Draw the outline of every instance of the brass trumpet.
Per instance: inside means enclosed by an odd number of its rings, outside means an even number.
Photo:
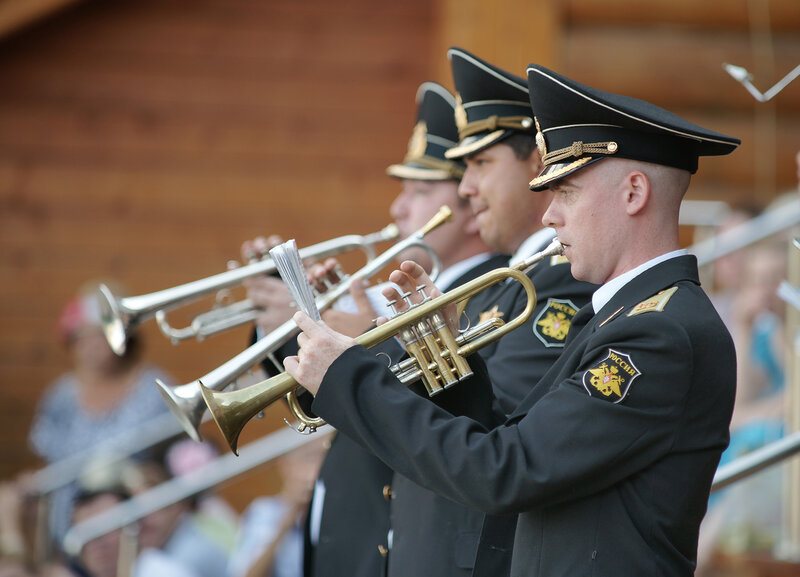
[[[300,331],[291,318],[273,331],[225,363],[199,379],[183,385],[172,387],[157,380],[160,392],[175,417],[179,420],[187,434],[194,440],[200,440],[199,426],[206,408],[200,393],[199,384],[204,383],[209,389],[220,390],[225,388],[252,367],[266,358]],[[434,217],[418,231],[393,245],[350,276],[344,279],[327,291],[316,298],[316,305],[320,313],[330,307],[342,296],[348,293],[353,281],[359,279],[367,279],[378,273],[401,253],[412,247],[418,247],[426,251],[434,263],[432,275],[438,275],[441,265],[439,258],[430,246],[424,242],[424,236],[450,219],[453,213],[449,207],[443,206]]]
[[[556,238],[548,247],[512,267],[495,269],[436,298],[431,298],[422,293],[423,301],[417,304],[410,303],[410,293],[404,296],[410,307],[382,325],[363,334],[356,339],[356,343],[369,348],[397,335],[404,343],[410,356],[408,360],[389,368],[405,383],[422,379],[430,396],[473,374],[464,358],[522,325],[531,315],[536,305],[536,292],[532,282],[524,272],[543,259],[564,253],[561,245]],[[267,406],[284,396],[288,397],[290,409],[299,421],[298,430],[312,432],[324,423],[323,419],[307,417],[296,401],[296,391],[299,386],[292,376],[285,372],[239,391],[217,392],[200,384],[200,389],[207,406],[233,452],[237,453],[238,438],[245,424]],[[507,322],[496,318],[454,337],[444,319],[442,308],[467,300],[482,290],[508,279],[513,279],[522,285],[528,297],[527,305],[521,313]]]
[[[210,335],[254,320],[258,312],[248,299],[211,310],[196,317],[188,328],[178,329],[171,327],[166,319],[166,311],[194,300],[204,295],[239,284],[244,280],[254,276],[274,273],[277,269],[271,257],[266,256],[249,264],[215,275],[166,289],[138,296],[116,297],[104,283],[98,287],[102,323],[108,343],[116,354],[121,355],[125,353],[128,330],[155,314],[160,329],[173,343],[193,337],[200,339]],[[363,251],[370,262],[375,256],[375,244],[396,239],[399,233],[396,225],[391,224],[380,231],[366,235],[348,235],[321,242],[301,249],[300,256],[304,259],[321,259],[357,249]]]

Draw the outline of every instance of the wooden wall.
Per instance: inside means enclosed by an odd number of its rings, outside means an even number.
[[[721,68],[724,62],[745,66],[754,76],[754,84],[764,92],[800,63],[800,4],[795,0],[734,0],[706,3],[689,0],[552,0],[501,0],[489,3],[478,0],[441,0],[435,43],[442,52],[450,45],[460,45],[522,76],[531,61],[551,67],[577,80],[602,89],[646,99],[698,123],[741,138],[744,145],[729,157],[703,159],[689,197],[763,206],[780,193],[797,186],[795,155],[800,148],[800,79],[794,82],[769,103],[759,104]]]
[[[54,321],[65,302],[88,280],[103,278],[121,282],[130,294],[146,293],[223,271],[227,260],[238,257],[240,242],[261,233],[277,233],[305,244],[344,234],[373,232],[389,222],[388,207],[398,187],[384,172],[386,165],[402,159],[414,120],[414,97],[418,84],[430,76],[431,3],[421,0],[377,4],[368,0],[276,0],[255,2],[243,0],[130,0],[87,2],[0,42],[0,333],[0,438],[0,479],[35,464],[25,441],[35,405],[47,384],[69,365],[54,332]],[[149,357],[183,383],[195,379],[239,352],[248,337],[248,329],[172,348],[150,322],[144,329]]]

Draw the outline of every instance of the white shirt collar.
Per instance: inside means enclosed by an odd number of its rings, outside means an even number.
[[[484,252],[465,259],[456,263],[440,272],[435,284],[440,290],[446,288],[469,270],[488,260],[492,256],[489,252]]]
[[[688,254],[688,250],[684,249],[679,249],[654,258],[634,268],[604,284],[592,294],[592,306],[595,313],[602,309],[613,297],[622,288],[636,277],[651,268],[667,260]]]
[[[522,243],[511,257],[509,266],[513,266],[539,251],[549,244],[556,235],[555,229],[550,228],[543,228],[530,236]]]

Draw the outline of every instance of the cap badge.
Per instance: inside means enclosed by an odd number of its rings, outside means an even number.
[[[463,130],[468,124],[468,118],[462,102],[462,99],[460,93],[456,93],[455,102],[455,106],[454,113],[456,125],[459,132]]]
[[[545,139],[540,127],[538,120],[534,117],[536,132],[535,138],[537,146],[542,157],[547,154],[547,151]]]
[[[413,132],[408,144],[408,149],[407,158],[412,159],[417,159],[424,156],[427,148],[427,127],[425,121],[419,121],[414,128]]]
[[[612,349],[608,349],[608,353],[606,357],[588,369],[583,375],[583,384],[590,396],[617,403],[621,401],[627,394],[632,383],[641,373],[634,365],[630,356]]]
[[[563,347],[571,326],[572,319],[576,315],[578,308],[575,304],[568,300],[549,298],[545,307],[537,316],[534,321],[534,332],[538,339],[548,348],[555,347]]]

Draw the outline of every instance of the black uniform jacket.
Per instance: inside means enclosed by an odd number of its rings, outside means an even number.
[[[311,548],[307,530],[304,568],[305,577],[379,577],[385,574],[389,524],[389,489],[393,472],[386,464],[346,436],[337,434],[323,463],[319,477],[326,487],[317,545]],[[507,263],[508,255],[496,255],[472,268],[451,283],[445,290],[455,287]],[[385,343],[381,350],[397,361],[403,354],[403,349],[393,341]],[[369,354],[374,356],[377,349],[372,349]],[[386,358],[380,361],[386,365]]]
[[[489,428],[499,425],[529,392],[562,352],[572,315],[589,301],[597,285],[577,281],[570,275],[570,266],[565,260],[557,258],[542,261],[528,273],[537,291],[537,306],[531,318],[515,331],[480,351],[491,377],[496,404],[492,412],[492,395],[475,395],[468,383],[453,386],[431,399],[452,414],[468,416]],[[395,474],[392,484],[391,521],[393,539],[388,568],[389,577],[420,575],[431,577],[470,576],[473,571],[484,514],[475,509],[453,501],[423,487],[401,474]],[[493,314],[507,321],[519,314],[527,305],[527,295],[518,282],[505,282],[474,297],[467,310],[471,323],[476,324],[482,315]],[[495,577],[507,576],[517,515],[509,515],[502,518],[491,519],[494,541],[482,559],[483,571]],[[562,314],[562,332],[554,332],[544,319],[557,314]]]
[[[695,257],[682,256],[657,264],[628,283],[591,319],[591,305],[578,312],[564,353],[503,425],[490,430],[467,417],[456,417],[400,387],[383,365],[360,347],[349,348],[328,370],[313,405],[316,412],[406,476],[460,503],[490,513],[519,513],[510,575],[518,576],[617,575],[688,576],[693,574],[699,525],[705,511],[710,484],[722,451],[726,447],[735,391],[735,356],[732,340],[699,284]],[[472,386],[486,388],[486,381],[477,371]]]

